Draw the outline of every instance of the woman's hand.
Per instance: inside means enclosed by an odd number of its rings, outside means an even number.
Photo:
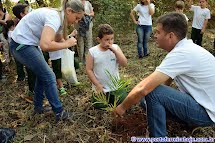
[[[72,36],[75,37],[78,33],[76,29],[74,30],[73,30],[71,34],[68,36]]]
[[[71,47],[77,45],[77,40],[73,37],[69,38],[65,41],[67,43],[68,47]]]

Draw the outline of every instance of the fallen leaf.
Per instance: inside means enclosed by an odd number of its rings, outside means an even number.
[[[37,135],[27,135],[24,137],[24,141],[30,141]]]

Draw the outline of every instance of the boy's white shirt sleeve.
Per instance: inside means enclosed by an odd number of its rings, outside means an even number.
[[[192,5],[191,6],[190,10],[193,11],[197,8],[198,8],[198,6]]]
[[[206,14],[206,19],[211,19],[211,16],[209,8]]]

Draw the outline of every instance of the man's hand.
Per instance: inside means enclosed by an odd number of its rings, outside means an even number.
[[[113,112],[116,117],[119,117],[117,116],[122,117],[126,110],[122,107],[121,103],[120,106],[119,104]]]

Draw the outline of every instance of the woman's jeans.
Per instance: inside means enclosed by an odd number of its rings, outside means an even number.
[[[20,49],[16,48],[20,45],[12,40],[10,45],[10,49],[15,59],[26,66],[28,68],[33,71],[33,72],[36,76],[36,81],[34,90],[35,94],[34,99],[34,109],[37,110],[43,109],[43,107],[44,91],[48,100],[51,105],[54,112],[58,113],[62,112],[63,108],[58,96],[58,92],[56,84],[56,80],[55,76],[53,72],[46,62],[41,51],[38,47],[29,45],[26,45]]]
[[[137,47],[138,52],[138,56],[141,57],[145,56],[149,54],[149,52],[147,44],[152,32],[152,26],[150,25],[137,25],[136,30],[138,38]],[[144,53],[143,51],[144,49]]]
[[[150,135],[150,137],[163,137],[167,136],[166,121],[166,113],[169,112],[174,116],[178,117],[178,118],[187,123],[192,125],[203,126],[208,126],[213,125],[215,124],[210,118],[207,113],[205,109],[200,105],[189,95],[172,88],[164,85],[161,85],[156,88],[150,93],[143,98],[142,97],[141,104],[143,108],[145,104],[146,101],[146,107],[148,123]],[[201,100],[204,100],[204,96],[203,99]]]

